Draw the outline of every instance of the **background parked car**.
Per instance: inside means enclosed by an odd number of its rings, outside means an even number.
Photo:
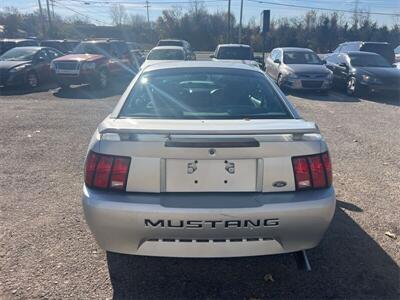
[[[81,42],[77,40],[44,40],[42,41],[41,41],[40,45],[46,47],[50,47],[58,50],[66,54],[72,52],[75,47]]]
[[[395,61],[395,54],[392,45],[386,42],[369,42],[355,41],[350,42],[346,42],[339,45],[334,51],[334,53],[345,53],[353,51],[371,52],[379,54],[382,56],[392,65]]]
[[[322,60],[311,49],[303,48],[277,48],[272,50],[265,63],[266,73],[277,82],[278,86],[282,88],[287,88],[295,90],[318,90],[326,92],[331,89],[333,76],[331,71],[327,69]]]
[[[106,88],[111,80],[116,79],[116,77],[124,75],[131,76],[136,73],[136,67],[128,47],[124,41],[105,39],[96,40],[83,41],[73,50],[71,54],[55,59],[52,63],[51,67],[55,74],[59,85],[63,88],[67,88],[72,84],[79,84],[88,83],[93,86],[101,88]]]
[[[2,55],[0,57],[0,86],[12,86],[25,85],[31,88],[35,88],[46,82],[54,81],[50,71],[50,64],[52,60],[63,55],[59,50],[46,47],[37,47],[18,47],[11,49]]]
[[[335,84],[340,85],[345,87],[348,94],[359,96],[365,95],[370,92],[387,91],[393,91],[398,94],[400,91],[400,70],[395,68],[390,64],[381,56],[379,54],[367,52],[355,51],[356,52],[340,53],[335,53],[327,57],[327,67],[332,70]]]
[[[209,56],[215,61],[239,62],[254,66],[256,67],[260,67],[259,63],[255,60],[254,55],[253,49],[249,45],[241,44],[219,44],[216,48],[213,54]]]
[[[399,63],[400,61],[400,45],[398,46],[394,49],[395,55],[395,59],[396,63]]]
[[[187,56],[188,54],[187,60],[195,60],[196,58],[196,56],[189,42],[185,41],[186,40],[172,39],[164,39],[158,41],[157,46],[179,46],[184,48],[186,52]]]
[[[15,47],[35,46],[39,46],[39,44],[36,40],[30,39],[0,39],[0,55],[11,49]]]
[[[150,65],[151,65],[167,61],[171,61],[188,60],[188,56],[184,48],[179,46],[158,46],[154,48],[148,53],[148,54],[145,61],[142,65],[141,68],[143,69]]]

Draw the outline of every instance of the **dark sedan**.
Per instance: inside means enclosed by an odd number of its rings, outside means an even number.
[[[317,90],[326,92],[331,88],[332,82],[332,72],[326,68],[321,59],[312,50],[304,48],[279,48],[273,49],[271,53],[267,58],[265,63],[266,73],[277,82],[278,86],[282,88],[288,88],[292,90]]]
[[[380,55],[375,53],[356,51],[352,52],[344,53],[334,53],[326,58],[327,66],[333,73],[335,84],[346,88],[347,93],[350,95],[361,96],[366,95],[372,92],[381,92],[388,91],[395,92],[398,96],[400,92],[400,70],[391,65]]]
[[[0,56],[0,87],[17,86],[26,86],[30,88],[35,88],[46,82],[52,81],[52,77],[50,69],[50,62],[54,59],[63,55],[62,53],[55,49],[44,47],[17,47],[19,48],[14,48],[6,52]]]

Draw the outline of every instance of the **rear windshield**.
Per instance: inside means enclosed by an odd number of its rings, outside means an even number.
[[[363,44],[360,50],[366,52],[370,52],[377,53],[381,55],[385,58],[390,62],[392,62],[394,57],[394,51],[390,44],[380,44],[370,43],[366,43],[364,44]]]
[[[167,40],[163,40],[159,41],[157,45],[160,46],[183,46],[183,42],[179,41]]]
[[[109,56],[111,51],[110,50],[110,44],[108,43],[99,43],[95,42],[97,43],[81,43],[77,46],[75,48],[72,52],[72,53],[77,54],[97,54],[107,56]]]
[[[369,55],[365,54],[365,55],[350,54],[349,56],[351,61],[351,65],[357,67],[391,67],[391,66],[387,61],[386,59],[379,55],[372,55],[374,54]]]
[[[147,59],[150,60],[184,60],[184,54],[182,50],[176,49],[156,49],[151,51],[148,55]]]
[[[205,68],[200,70],[189,69],[161,70],[145,73],[139,78],[130,93],[120,113],[119,118],[151,118],[174,119],[290,119],[294,118],[287,109],[283,101],[263,74],[250,71],[235,71],[223,69]]]
[[[285,51],[284,54],[283,60],[285,64],[307,64],[320,65],[323,63],[320,59],[315,53],[311,52],[291,51],[293,52],[287,51]]]
[[[248,47],[220,47],[217,54],[217,59],[222,59],[241,60],[254,60],[252,48]]]

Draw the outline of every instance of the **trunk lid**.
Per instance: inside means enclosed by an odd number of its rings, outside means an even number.
[[[320,136],[318,128],[313,122],[307,122],[301,119],[269,120],[154,120],[144,119],[115,119],[107,118],[98,128],[99,142],[95,151],[105,154],[127,156],[132,158],[127,185],[127,192],[277,192],[294,191],[295,187],[291,157],[324,152],[326,147]]]

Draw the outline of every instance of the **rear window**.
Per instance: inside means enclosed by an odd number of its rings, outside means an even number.
[[[283,101],[263,74],[255,72],[209,68],[202,68],[201,70],[195,69],[159,70],[145,73],[138,79],[120,112],[119,118],[151,118],[174,119],[241,119],[245,118],[254,119],[292,119],[293,117],[287,109]]]
[[[367,52],[371,52],[376,53],[381,55],[385,58],[390,62],[393,62],[394,56],[394,51],[390,45],[388,44],[380,44],[370,43],[366,43],[364,44],[363,44],[360,50],[363,51]]]
[[[315,53],[311,52],[291,51],[285,51],[284,54],[283,60],[285,64],[305,64],[322,65],[322,61],[320,59]]]
[[[97,43],[88,42],[86,43],[82,43],[78,44],[74,50],[73,49],[72,53],[77,54],[97,54],[107,56],[109,56],[111,52],[110,49],[110,44],[108,43]]]
[[[184,54],[182,50],[176,49],[156,49],[149,52],[147,59],[150,60],[184,60]]]
[[[254,60],[252,48],[248,47],[220,47],[217,54],[217,59],[223,59],[242,60]]]
[[[184,46],[182,41],[174,41],[162,40],[158,42],[158,46],[182,46],[182,47]]]

